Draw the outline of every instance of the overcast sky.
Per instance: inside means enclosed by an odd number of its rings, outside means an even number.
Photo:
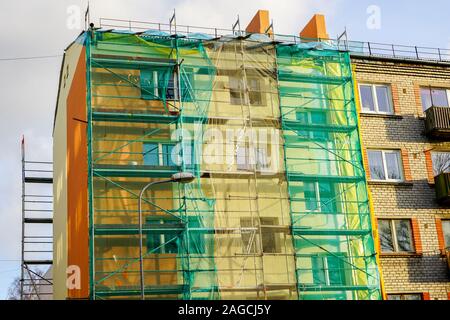
[[[7,288],[20,269],[21,189],[20,136],[25,133],[28,158],[43,161],[52,159],[52,124],[56,100],[59,72],[63,50],[80,32],[70,15],[75,4],[83,12],[88,1],[72,0],[44,0],[34,1],[16,0],[12,1],[0,0],[0,136],[2,149],[0,157],[0,299],[6,296]],[[315,12],[326,14],[329,34],[332,38],[347,28],[350,39],[389,43],[450,48],[450,20],[448,16],[450,5],[449,0],[434,0],[422,1],[400,0],[393,1],[381,0],[270,0],[174,0],[168,1],[146,0],[91,0],[91,19],[97,24],[100,17],[159,22],[167,22],[174,8],[176,8],[178,23],[200,26],[229,28],[239,14],[243,28],[258,9],[269,9],[274,22],[275,33],[296,34]],[[19,60],[4,60],[10,58],[49,56],[57,57],[41,59]],[[370,17],[379,10],[381,19],[374,24]]]

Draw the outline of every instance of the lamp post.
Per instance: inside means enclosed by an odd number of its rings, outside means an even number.
[[[195,180],[195,176],[191,173],[187,172],[180,172],[172,175],[173,176],[169,179],[158,181],[151,182],[144,186],[141,191],[139,195],[138,206],[139,222],[139,252],[140,274],[141,300],[145,300],[145,284],[144,279],[143,256],[143,243],[142,210],[142,198],[145,191],[150,187],[158,184],[171,183],[189,183]]]

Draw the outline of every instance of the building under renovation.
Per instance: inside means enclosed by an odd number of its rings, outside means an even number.
[[[91,26],[66,49],[61,74],[54,128],[54,235],[53,296],[57,299],[229,299],[378,300],[383,298],[376,231],[363,161],[358,119],[357,91],[353,78],[349,50],[338,41],[327,40],[322,16],[315,16],[299,36],[275,35],[266,11],[259,11],[244,32],[237,21],[231,30],[185,28],[174,23],[150,25],[139,23],[122,28],[105,19],[99,28]],[[194,176],[189,182],[172,178],[178,173]]]

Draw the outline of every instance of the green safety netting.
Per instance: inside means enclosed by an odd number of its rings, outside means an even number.
[[[145,184],[170,178],[176,172],[192,172],[197,179],[187,184],[164,183],[152,186],[144,194],[143,216],[144,268],[145,295],[147,299],[380,299],[380,289],[374,250],[367,191],[362,164],[349,54],[326,47],[290,46],[239,38],[197,39],[174,36],[93,31],[87,38],[88,84],[88,132],[89,160],[91,296],[95,299],[113,298],[120,299],[137,298],[141,294],[139,261],[138,194]],[[204,163],[203,154],[211,149],[218,160]],[[269,137],[262,148],[255,140],[267,132]],[[260,158],[271,159],[271,165],[261,162]]]
[[[358,119],[353,90],[352,71],[348,53],[330,49],[303,48],[299,46],[278,45],[277,51],[279,87],[283,134],[285,139],[286,166],[296,261],[299,299],[380,299],[381,295],[371,223],[370,209],[358,129]],[[327,271],[319,274],[317,268]]]

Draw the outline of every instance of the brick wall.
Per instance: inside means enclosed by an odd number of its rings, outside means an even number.
[[[420,95],[420,86],[434,86],[450,88],[450,66],[408,63],[389,60],[352,58],[357,82],[387,84],[391,86],[395,116],[361,115],[361,134],[364,148],[401,149],[405,177],[408,183],[400,184],[369,183],[376,217],[381,218],[404,218],[413,221],[413,233],[418,251],[415,255],[397,255],[391,256],[381,255],[381,265],[387,293],[422,293],[431,300],[438,299],[447,300],[450,289],[450,279],[447,264],[441,253],[442,239],[438,234],[441,227],[437,223],[442,219],[450,219],[450,208],[438,205],[435,200],[435,193],[430,174],[430,151],[437,148],[450,151],[450,140],[438,142],[431,140],[424,135],[425,130]]]

